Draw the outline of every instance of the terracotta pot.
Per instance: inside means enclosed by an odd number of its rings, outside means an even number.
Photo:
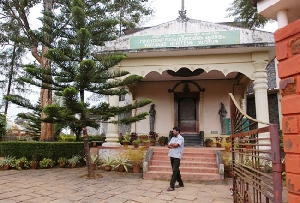
[[[64,168],[65,164],[66,163],[61,163],[63,162],[59,163],[59,167],[62,168]]]
[[[129,145],[129,142],[123,142],[123,146],[126,147],[130,146]]]
[[[93,163],[91,163],[91,168],[94,172],[97,168],[97,164]]]
[[[3,170],[9,170],[10,166],[6,164],[3,165]]]
[[[160,142],[160,146],[165,146],[165,143],[164,142]]]
[[[140,169],[140,166],[138,165],[133,165],[133,173],[139,173]]]
[[[125,172],[125,167],[122,165],[119,166],[119,171],[121,172]]]
[[[216,143],[216,146],[220,148],[221,147],[222,147],[221,143]]]
[[[31,169],[37,169],[38,163],[39,162],[36,162],[31,164]]]
[[[149,142],[143,142],[143,145],[146,147],[144,148],[149,148],[151,143]]]
[[[105,171],[111,171],[112,167],[110,166],[105,166]]]
[[[245,148],[248,149],[252,149],[252,146],[250,145],[245,145]]]
[[[150,144],[150,146],[155,146],[156,141],[155,143],[155,141],[151,141]]]
[[[71,166],[72,168],[76,168],[76,163],[72,163]]]
[[[133,144],[134,148],[138,148],[139,146],[139,144],[134,144],[134,146]]]

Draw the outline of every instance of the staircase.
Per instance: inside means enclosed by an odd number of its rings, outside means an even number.
[[[194,147],[185,147],[184,150],[183,156],[181,160],[180,169],[181,175],[183,180],[191,180],[195,181],[206,180],[220,180],[224,178],[224,176],[219,174],[219,169],[217,168],[217,164],[215,150],[216,148]],[[151,159],[149,163],[148,170],[144,170],[144,174],[143,175],[144,179],[149,179],[170,180],[172,172],[170,161],[168,154],[168,148],[164,147],[151,147],[151,150],[153,150],[153,154]]]
[[[199,134],[181,134],[184,138],[184,143],[185,141],[184,145],[187,146],[203,146],[203,139],[202,137],[202,142]]]

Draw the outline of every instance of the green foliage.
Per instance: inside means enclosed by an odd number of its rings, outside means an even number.
[[[91,159],[91,163],[96,164],[99,162],[99,158],[98,155],[92,154],[90,155]]]
[[[80,163],[81,156],[79,155],[74,155],[69,159],[68,160],[69,165],[75,165],[79,163]]]
[[[115,164],[113,168],[114,168],[114,169],[119,167],[122,166],[123,166],[127,173],[128,171],[128,166],[132,166],[132,165],[126,155],[118,155],[115,159]]]
[[[8,156],[4,156],[2,160],[0,162],[0,167],[3,167],[3,165],[7,165],[11,167],[14,166],[15,157],[10,155],[6,155]]]
[[[22,157],[18,159],[15,159],[14,167],[19,170],[23,169],[24,168],[29,168],[29,162],[26,157]]]
[[[107,155],[103,157],[102,156],[101,161],[102,165],[100,166],[110,166],[114,167],[115,165],[115,157],[112,155]]]
[[[136,1],[128,0],[116,0],[111,2],[114,2],[110,4],[109,5],[109,11],[112,12],[112,15],[119,20],[118,26],[119,28],[119,35],[121,35],[121,30],[126,29],[135,28],[137,24],[141,21],[143,17],[151,16],[153,12],[153,10],[147,6],[148,1],[146,0],[134,0]]]
[[[64,157],[59,157],[57,161],[59,163],[66,164],[68,161],[68,159]]]
[[[58,137],[58,141],[67,142],[75,142],[76,141],[76,137],[73,135],[61,135]]]
[[[246,28],[251,29],[263,27],[267,24],[266,23],[270,21],[271,20],[267,18],[259,14],[258,14],[257,10],[252,4],[250,0],[234,0],[229,8],[227,8],[227,11],[232,12],[227,16],[229,17],[233,16],[234,18],[234,22],[241,25]]]
[[[0,114],[0,140],[1,142],[2,138],[6,136],[6,116],[4,114]]]
[[[100,141],[105,142],[106,137],[104,136],[106,135],[96,135],[94,136],[89,136],[88,139],[90,141]]]
[[[158,142],[161,143],[166,143],[164,144],[168,143],[168,137],[162,136],[160,138],[159,136]]]
[[[51,158],[52,160],[56,160],[60,157],[64,157],[71,158],[73,154],[77,154],[81,156],[85,155],[84,154],[83,143],[81,142],[11,142],[7,141],[5,142],[0,142],[0,152],[1,152],[0,156],[14,156],[17,158],[25,157],[29,160],[36,159],[36,160],[40,160],[43,158]]]
[[[40,169],[41,168],[46,168],[53,167],[55,163],[56,162],[49,158],[45,158],[39,162]]]
[[[145,149],[143,148],[133,149],[131,148],[126,151],[126,154],[128,158],[132,163],[134,165],[141,165],[143,160],[144,160],[145,154]]]

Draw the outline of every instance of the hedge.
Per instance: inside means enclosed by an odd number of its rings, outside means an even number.
[[[69,159],[74,155],[79,155],[84,158],[84,146],[83,142],[36,142],[14,141],[6,141],[4,142],[0,142],[0,156],[9,156],[7,155],[13,156],[17,158],[25,157],[29,160],[32,160],[34,157],[40,160],[44,158],[50,158],[53,160],[58,160],[59,157],[65,157]]]

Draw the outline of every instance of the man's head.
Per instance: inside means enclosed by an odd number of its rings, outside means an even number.
[[[173,132],[174,136],[178,136],[176,135],[180,134],[180,130],[179,127],[175,126],[177,127],[173,127]]]

